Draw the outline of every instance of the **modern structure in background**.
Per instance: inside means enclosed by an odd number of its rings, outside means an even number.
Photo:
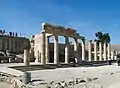
[[[57,64],[61,62],[61,61],[65,63],[69,63],[70,59],[72,58],[76,58],[79,64],[82,61],[105,61],[110,59],[114,59],[115,58],[111,57],[111,45],[108,43],[103,43],[95,41],[91,41],[91,40],[87,42],[84,36],[80,36],[79,33],[76,32],[76,30],[69,28],[61,27],[63,26],[52,25],[48,23],[43,23],[42,26],[42,30],[40,34],[36,34],[34,37],[34,51],[36,60],[34,61],[38,63],[39,62],[43,64],[52,63],[50,62]],[[59,44],[58,41],[58,36],[63,36],[65,39],[65,44]],[[52,35],[54,38],[54,43],[50,43],[49,40]],[[74,42],[74,43],[72,46],[70,43],[69,38],[73,38]],[[81,40],[81,43],[79,43],[79,40]]]

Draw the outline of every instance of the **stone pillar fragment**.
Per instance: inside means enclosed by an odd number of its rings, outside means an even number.
[[[78,39],[76,38],[74,38],[74,56],[78,61]]]
[[[82,59],[83,61],[86,60],[85,55],[85,40],[82,40]]]
[[[69,57],[69,38],[67,37],[65,37],[65,63],[68,63]]]
[[[22,76],[22,81],[24,84],[28,84],[31,80],[31,72],[24,72]]]
[[[46,37],[46,63],[49,63],[49,58],[50,60],[49,53],[49,37]]]
[[[91,61],[92,59],[92,51],[91,47],[92,49],[91,45],[91,41],[89,41],[88,44],[88,54],[89,60],[87,61]]]
[[[106,44],[108,45],[107,48],[107,54],[108,60],[112,59],[110,57],[110,51],[111,53],[110,47],[110,43]]]
[[[114,52],[111,52],[111,60],[114,60]]]
[[[99,42],[99,61],[102,61],[102,44],[103,43]]]
[[[108,59],[107,58],[106,52],[107,53],[106,51],[107,47],[106,48],[106,43],[104,43],[104,60]]]
[[[94,61],[97,61],[97,41],[94,41]]]
[[[39,56],[38,58],[39,54],[39,51],[37,50],[33,52],[35,52],[35,63],[38,63],[39,61]]]
[[[58,64],[59,60],[59,51],[58,48],[59,50],[58,40],[58,36],[56,34],[54,37],[54,63],[57,64]]]
[[[41,34],[42,35],[41,38],[41,64],[44,64],[42,65],[46,64],[45,61],[46,63],[45,58],[45,32],[43,30]]]
[[[25,66],[29,66],[30,57],[29,50],[24,50],[24,62]]]

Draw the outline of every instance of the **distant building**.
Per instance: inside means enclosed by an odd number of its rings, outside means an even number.
[[[26,49],[30,48],[30,46],[29,39],[22,37],[12,36],[4,35],[0,35],[0,51],[6,51],[7,50],[11,53],[23,53],[24,49]]]

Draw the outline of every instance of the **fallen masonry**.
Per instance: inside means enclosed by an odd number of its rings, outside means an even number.
[[[87,88],[88,84],[89,86],[92,85],[97,86],[94,88],[102,88],[102,86],[94,82],[94,81],[98,79],[99,78],[86,78],[82,79],[84,78],[79,78],[71,79],[67,81],[64,81],[64,80],[56,82],[57,81],[52,81],[48,83],[44,81],[42,82],[40,81],[36,82],[32,81],[28,84],[24,84],[20,79],[19,77],[16,77],[12,75],[0,72],[0,82],[2,82],[9,83],[7,84],[13,86],[13,88],[36,88],[37,86],[41,88],[74,88],[72,87],[76,88],[78,88],[74,86],[80,85],[85,87],[83,88]]]

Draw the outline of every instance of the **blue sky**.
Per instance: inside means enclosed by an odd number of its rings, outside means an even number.
[[[81,35],[85,36],[87,40],[91,39],[95,39],[95,35],[94,34],[99,31],[107,32],[110,34],[111,38],[111,43],[118,44],[120,44],[120,1],[110,0],[0,0],[0,28],[2,28],[6,30],[7,31],[14,31],[20,33],[25,34],[28,36],[30,36],[32,34],[40,33],[41,29],[41,23],[44,22],[48,22],[69,27],[75,28],[80,34]]]

